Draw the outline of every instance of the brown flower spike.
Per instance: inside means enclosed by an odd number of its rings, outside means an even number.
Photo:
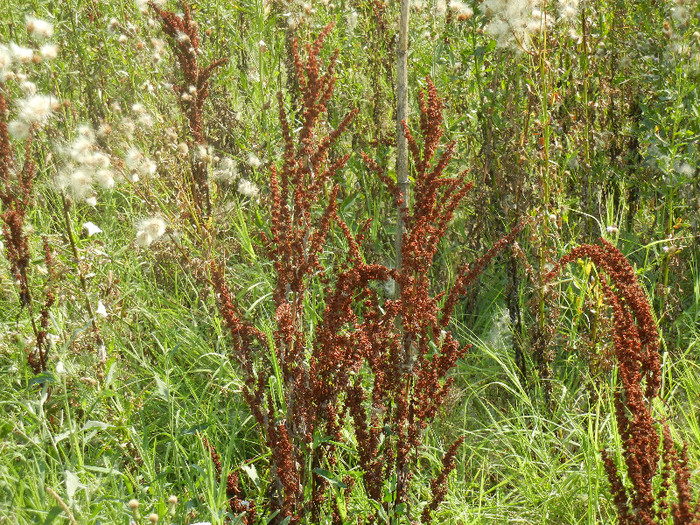
[[[188,130],[194,144],[204,146],[206,142],[204,131],[204,104],[209,94],[209,80],[215,69],[229,61],[225,58],[215,60],[207,66],[200,66],[198,59],[199,47],[198,23],[192,19],[191,10],[187,3],[182,2],[183,16],[160,8],[152,2],[148,3],[160,18],[163,32],[169,37],[169,43],[182,75],[182,84],[174,84],[173,88],[178,97],[180,108],[188,123]],[[194,203],[201,213],[211,213],[211,206],[206,164],[194,154],[191,160],[192,182],[190,186]]]
[[[355,449],[364,482],[359,485],[369,498],[382,503],[387,511],[412,513],[406,505],[425,429],[435,417],[451,386],[450,372],[467,350],[446,329],[457,300],[489,261],[520,232],[520,225],[475,263],[460,269],[450,294],[435,293],[430,274],[436,252],[456,209],[472,187],[464,171],[456,176],[444,175],[454,153],[454,143],[439,150],[443,130],[442,103],[430,78],[421,99],[420,138],[405,128],[416,174],[414,205],[397,201],[406,225],[401,269],[366,262],[361,249],[364,240],[341,217],[336,203],[342,189],[334,180],[350,156],[330,153],[357,112],[351,110],[333,130],[327,126],[327,107],[334,89],[336,52],[323,67],[321,52],[329,25],[307,49],[303,60],[295,41],[292,50],[302,106],[294,117],[298,131],[293,132],[283,96],[279,94],[280,118],[284,148],[281,168],[272,167],[270,182],[270,232],[262,237],[277,276],[273,292],[274,324],[269,337],[243,319],[234,305],[219,265],[212,262],[212,282],[219,298],[219,308],[234,340],[234,354],[246,375],[244,393],[270,451],[271,493],[267,499],[270,511],[278,513],[273,522],[301,523],[307,515],[315,524],[326,514],[340,516],[336,498],[327,497],[331,486],[326,473],[338,466],[339,443]],[[427,521],[443,499],[447,482],[461,438],[447,452],[442,469],[431,485],[435,496],[423,512]],[[366,155],[366,163],[385,183],[396,198],[399,194],[393,181]],[[401,293],[389,300],[379,291],[387,281],[397,282]],[[332,259],[325,251],[330,237],[342,238],[341,250],[335,247]],[[309,302],[324,304],[320,319],[310,315]],[[355,437],[349,441],[340,430],[349,422]],[[396,491],[385,494],[394,478]]]
[[[606,451],[601,451],[610,486],[620,525],[647,525],[665,522],[668,514],[671,474],[675,474],[677,502],[671,504],[674,525],[686,525],[700,523],[700,509],[692,505],[688,483],[690,472],[686,461],[678,459],[667,424],[660,425],[663,436],[662,451],[658,425],[652,416],[651,402],[658,395],[661,382],[661,369],[659,351],[659,337],[650,305],[630,263],[620,251],[610,243],[601,238],[601,245],[584,245],[570,251],[543,280],[548,283],[561,271],[562,267],[579,258],[588,258],[594,262],[605,278],[601,282],[606,299],[613,312],[613,345],[618,368],[620,387],[615,393],[615,405],[617,426],[622,442],[625,473],[629,483],[625,483],[620,473],[620,468]],[[655,492],[655,477],[661,475],[660,489]]]

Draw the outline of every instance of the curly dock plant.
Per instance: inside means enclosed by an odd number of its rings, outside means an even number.
[[[333,94],[335,53],[323,67],[320,53],[330,26],[307,48],[305,60],[293,44],[295,71],[303,105],[296,118],[299,123],[294,133],[280,94],[280,117],[284,146],[282,167],[270,170],[270,234],[263,237],[277,277],[273,293],[274,327],[269,333],[247,321],[233,301],[221,265],[212,261],[212,282],[217,293],[220,311],[233,338],[232,354],[245,374],[244,394],[269,450],[271,489],[264,503],[280,523],[317,523],[320,516],[332,514],[334,523],[342,523],[347,513],[344,502],[352,491],[359,491],[373,503],[375,510],[364,513],[366,523],[375,523],[381,516],[418,516],[409,499],[425,431],[444,402],[452,381],[447,377],[467,350],[446,329],[458,298],[497,252],[514,239],[519,227],[472,265],[461,268],[449,294],[435,293],[430,273],[437,250],[455,211],[472,187],[465,172],[450,177],[444,173],[453,155],[454,144],[440,148],[443,131],[442,103],[430,78],[420,98],[421,115],[418,139],[405,124],[404,131],[416,175],[414,204],[408,206],[398,185],[366,155],[365,162],[385,183],[396,200],[404,225],[401,269],[366,262],[362,253],[363,235],[354,233],[340,215],[336,202],[341,188],[336,180],[350,155],[328,155],[356,113],[351,110],[332,131],[326,128],[327,105]],[[445,495],[445,484],[462,436],[448,450],[441,470],[431,483],[432,499],[422,506],[422,519],[427,524]],[[341,235],[346,250],[334,267],[328,267],[326,249],[332,234]],[[340,460],[349,446],[355,451],[362,483],[346,475]],[[399,294],[389,299],[381,291],[389,282],[398,284]],[[310,316],[309,305],[323,308],[319,320]],[[351,436],[342,431],[349,424]]]
[[[206,162],[202,159],[198,148],[206,148],[206,138],[204,132],[204,104],[209,94],[209,80],[215,69],[226,63],[229,59],[223,58],[215,60],[206,66],[201,65],[198,56],[200,52],[200,43],[197,23],[192,17],[190,8],[186,2],[182,3],[183,14],[179,15],[171,11],[159,8],[154,2],[148,3],[160,18],[163,32],[167,35],[169,44],[176,59],[181,76],[181,83],[173,85],[173,89],[178,98],[181,111],[187,121],[190,145],[194,146],[190,164],[191,168],[190,190],[194,206],[198,213],[211,214],[211,203]]]
[[[615,413],[618,432],[622,440],[624,465],[618,465],[607,451],[603,450],[602,455],[620,525],[667,523],[670,517],[675,525],[700,524],[700,501],[693,505],[689,487],[690,474],[685,448],[679,458],[667,424],[657,424],[652,414],[651,406],[654,398],[658,397],[661,383],[661,365],[659,351],[659,335],[649,302],[637,279],[634,269],[622,253],[610,243],[601,238],[601,245],[583,245],[570,251],[545,278],[543,282],[550,282],[567,264],[580,258],[589,258],[603,274],[602,285],[605,297],[613,312],[613,348],[616,359],[620,385],[615,393]],[[673,499],[670,479],[674,476],[676,493]]]
[[[3,86],[0,82],[0,219],[2,223],[2,238],[4,245],[4,254],[10,265],[10,270],[18,291],[21,307],[26,308],[34,337],[34,343],[27,351],[27,361],[34,374],[45,372],[47,368],[50,344],[48,340],[49,311],[55,301],[55,296],[53,287],[55,279],[52,261],[52,251],[45,236],[43,240],[44,258],[48,274],[39,306],[33,296],[30,280],[31,255],[29,238],[26,230],[27,214],[33,204],[33,189],[36,173],[36,168],[32,155],[33,128],[24,145],[24,162],[20,168],[16,168],[14,150],[10,138],[7,121],[8,108]]]

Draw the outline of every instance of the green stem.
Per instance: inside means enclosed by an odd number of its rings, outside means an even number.
[[[97,332],[97,327],[94,313],[88,297],[88,291],[86,279],[81,270],[78,250],[76,244],[69,212],[70,206],[64,193],[61,193],[64,222],[67,236],[68,237],[72,252],[81,289],[83,293],[85,301],[85,306],[90,318],[93,329]]]

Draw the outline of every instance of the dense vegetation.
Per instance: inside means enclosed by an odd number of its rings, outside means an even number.
[[[0,523],[344,524],[367,523],[700,523],[700,5],[691,1],[502,0],[389,2],[384,0],[144,2],[9,0],[0,15],[0,192],[2,231],[0,277]],[[406,119],[402,107],[402,22],[408,21]]]

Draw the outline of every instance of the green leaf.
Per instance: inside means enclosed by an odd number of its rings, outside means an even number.
[[[325,479],[332,485],[337,488],[343,488],[341,489],[347,488],[347,485],[340,480],[335,477],[331,472],[325,469],[319,468],[314,468],[313,472]]]
[[[256,467],[253,463],[248,465],[242,465],[241,468],[248,476],[256,487],[259,487],[259,478]]]
[[[383,506],[383,505],[378,502],[374,500],[371,500],[372,502],[375,506],[377,510],[378,515],[382,522],[386,523],[390,523],[391,520],[390,520],[389,516]]]
[[[30,379],[28,383],[28,388],[38,384],[51,383],[55,382],[55,377],[49,372],[44,372],[37,375]]]
[[[267,523],[269,524],[273,522],[275,517],[279,514],[279,510],[277,510],[267,519]],[[289,516],[283,520],[278,524],[281,525],[286,525],[291,521],[291,517]]]
[[[112,476],[116,475],[121,476],[125,475],[118,470],[113,468],[103,467],[91,465],[84,465],[84,468],[87,470],[104,474]]]
[[[339,208],[340,208],[341,213],[347,213],[349,207],[352,206],[359,196],[359,192],[353,192],[344,199]]]
[[[336,491],[335,494],[336,503],[337,507],[340,517],[343,522],[347,519],[347,511],[345,497],[343,493],[339,491]]]
[[[70,471],[66,470],[65,472],[65,476],[66,492],[69,500],[73,500],[77,489],[87,487],[81,483],[77,475]]]
[[[202,423],[183,429],[180,433],[180,435],[193,435],[203,431],[210,427],[212,425],[209,423]]]
[[[108,429],[111,425],[108,424],[100,421],[90,420],[85,423],[85,424],[82,429],[84,432],[84,430],[88,430],[94,428],[98,428],[102,430]]]
[[[59,516],[62,512],[62,508],[60,507],[53,507],[49,512],[43,524],[44,525],[49,525],[54,522],[55,518]]]
[[[169,385],[165,382],[156,374],[154,376],[156,383],[157,395],[164,400],[169,400]]]
[[[474,56],[479,59],[482,59],[486,53],[492,51],[496,46],[496,40],[491,40],[487,46],[477,46],[474,51]]]

